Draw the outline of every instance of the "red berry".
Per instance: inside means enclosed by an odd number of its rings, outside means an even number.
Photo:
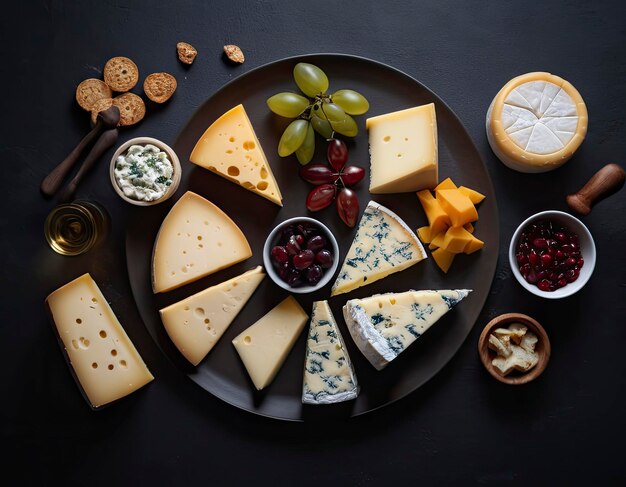
[[[529,255],[529,261],[530,263],[533,267],[537,265],[539,261],[539,257],[535,250],[531,250],[530,254]]]
[[[550,282],[546,279],[542,279],[542,280],[538,282],[537,287],[541,290],[547,292],[551,291],[550,290]]]
[[[535,240],[534,238],[533,244],[535,247],[543,249],[543,248],[547,248],[548,244],[545,238],[536,238]]]
[[[576,265],[578,268],[582,268],[584,264],[584,260],[583,258],[579,258],[576,264]]]
[[[552,262],[552,258],[549,253],[545,253],[541,255],[541,262],[545,265],[547,266],[548,265]]]
[[[567,280],[564,278],[562,278],[558,280],[557,284],[559,287],[563,287],[567,285]]]
[[[525,254],[521,253],[517,253],[516,256],[517,261],[519,265],[522,265],[528,262],[528,258]]]
[[[565,265],[570,267],[575,265],[577,261],[574,258],[570,257],[565,260]]]

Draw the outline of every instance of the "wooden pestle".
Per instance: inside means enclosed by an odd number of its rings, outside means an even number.
[[[623,168],[616,164],[608,164],[595,173],[585,185],[576,193],[567,196],[566,201],[570,209],[582,215],[586,215],[590,213],[594,204],[615,193],[623,186],[626,178],[626,173]]]
[[[90,145],[99,138],[104,130],[114,128],[119,124],[120,114],[119,109],[116,105],[111,107],[98,113],[96,123],[92,129],[79,143],[61,163],[43,179],[40,189],[43,194],[48,197],[52,197],[58,190],[67,175],[78,160],[82,152]]]

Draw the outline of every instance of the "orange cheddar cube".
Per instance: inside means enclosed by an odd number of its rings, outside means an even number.
[[[472,240],[470,240],[464,250],[465,255],[466,254],[471,254],[483,248],[484,246],[484,242],[477,238],[473,236],[472,235]]]
[[[465,195],[470,199],[473,204],[478,204],[484,200],[485,198],[486,197],[482,194],[472,189],[467,187],[462,186],[458,188],[461,193]]]
[[[454,259],[455,254],[448,251],[442,248],[439,248],[432,252],[432,256],[439,268],[445,273],[447,273]]]
[[[457,189],[457,187],[453,181],[448,177],[443,181],[438,184],[435,188],[435,191],[443,189]]]
[[[478,216],[475,206],[467,196],[463,194],[457,189],[444,189],[436,191],[437,195],[436,199],[440,204],[442,209],[448,215],[453,227],[460,227],[469,222],[476,221]]]
[[[461,227],[450,227],[445,234],[443,239],[443,243],[440,247],[452,253],[456,254],[464,252],[465,249],[474,238],[468,231]]]
[[[417,233],[420,240],[425,244],[430,244],[432,239],[431,238],[431,234],[430,227],[428,226],[424,226],[417,229]]]
[[[469,222],[464,225],[463,224],[463,228],[469,232],[469,233],[473,234],[475,229],[472,223]]]
[[[440,247],[435,245],[432,243],[431,242],[428,246],[428,247],[431,251],[435,250]]]
[[[432,238],[431,242],[431,246],[432,245],[436,247],[443,247],[445,243],[445,236],[446,232],[440,232]]]
[[[423,190],[416,193],[418,197],[426,215],[429,223],[431,236],[435,235],[446,230],[451,224],[450,218],[437,200],[433,196],[429,190]]]

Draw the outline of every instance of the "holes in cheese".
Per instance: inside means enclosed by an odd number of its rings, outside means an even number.
[[[282,207],[282,196],[265,155],[243,106],[238,105],[222,115],[207,129],[195,145],[190,157],[190,161],[234,182],[249,190],[258,194]]]
[[[249,245],[244,235],[234,222],[214,204],[192,192],[187,192],[179,200],[164,219],[156,239],[153,255],[152,275],[154,293],[166,292],[235,264],[250,257],[252,253]],[[219,235],[220,241],[216,240],[215,235]],[[197,244],[202,241],[203,246]]]

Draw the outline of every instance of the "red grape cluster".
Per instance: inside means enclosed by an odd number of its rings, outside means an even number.
[[[334,138],[329,140],[327,156],[330,167],[324,164],[310,164],[301,168],[300,176],[309,183],[317,185],[308,194],[306,202],[307,208],[313,212],[321,210],[329,206],[335,199],[337,211],[341,219],[350,227],[355,227],[359,213],[359,202],[356,194],[350,187],[355,185],[363,179],[365,171],[361,166],[347,166],[348,156],[348,150],[346,145],[343,141]]]

